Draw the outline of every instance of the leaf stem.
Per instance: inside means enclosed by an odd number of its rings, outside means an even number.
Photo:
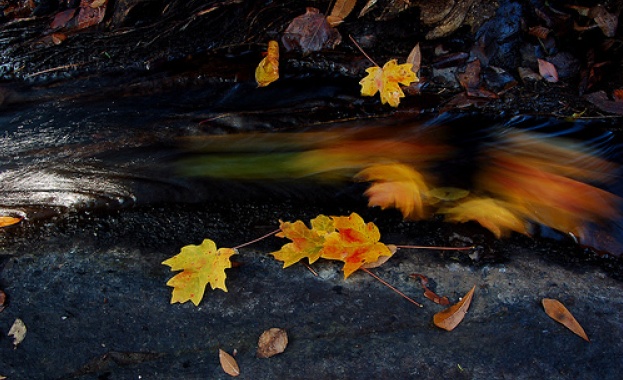
[[[274,235],[278,233],[282,229],[278,229],[274,231],[273,231],[262,236],[253,240],[247,242],[234,247],[232,248],[234,249],[238,249],[252,244],[260,241],[264,239]]]
[[[361,48],[361,47],[352,36],[353,35],[349,35],[350,40],[351,40],[362,54],[373,64],[377,67],[381,67]]]
[[[419,303],[412,299],[402,292],[388,283],[384,280],[369,270],[363,267],[360,267],[360,269],[367,273],[374,278],[404,298],[408,301],[412,303],[421,308],[423,305]]]
[[[395,245],[397,248],[402,249],[423,249],[436,250],[457,251],[462,251],[471,250],[475,248],[474,246],[464,247],[451,247],[429,246],[421,246],[401,245]]]

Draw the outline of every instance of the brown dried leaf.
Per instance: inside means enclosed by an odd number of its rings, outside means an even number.
[[[54,33],[51,35],[52,39],[52,40],[55,45],[59,45],[64,42],[67,38],[67,37],[65,34],[61,33]]]
[[[408,56],[406,62],[407,63],[411,63],[412,65],[412,70],[417,76],[419,69],[420,71],[421,63],[421,52],[419,42],[412,50]]]
[[[554,320],[562,324],[577,335],[581,337],[588,342],[590,341],[587,335],[584,330],[581,326],[565,306],[559,301],[555,299],[544,298],[542,301],[542,304],[548,316]]]
[[[331,26],[335,26],[341,23],[352,11],[356,4],[356,0],[337,0],[334,5],[330,13],[327,17],[327,20]]]
[[[530,27],[529,30],[529,34],[536,37],[540,39],[546,39],[549,34],[551,31],[550,29],[543,26],[537,26],[535,27]]]
[[[108,0],[93,0],[90,4],[89,6],[92,8],[97,8],[106,5]]]
[[[258,343],[257,357],[262,358],[268,358],[281,353],[284,351],[288,343],[288,337],[286,332],[284,329],[276,328],[272,328],[263,332],[260,337]]]
[[[547,82],[554,83],[558,82],[559,78],[558,77],[558,73],[554,65],[547,61],[541,59],[537,59],[539,67],[539,73]]]
[[[56,29],[65,28],[68,24],[74,17],[77,9],[73,8],[74,9],[68,9],[64,11],[57,13],[52,21],[50,25],[51,29]]]
[[[442,297],[438,295],[429,289],[425,288],[424,296],[430,300],[436,303],[441,305],[446,306],[450,304],[449,300],[446,296]]]
[[[91,4],[100,0],[95,0],[90,2],[89,0],[81,0],[79,11],[77,18],[77,25],[76,29],[79,30],[83,29],[99,24],[104,18],[106,10],[106,2],[104,2],[104,5],[93,8]]]
[[[5,308],[6,298],[6,294],[4,291],[0,290],[0,312],[2,312]]]
[[[623,89],[617,89],[613,91],[613,96],[616,102],[617,101],[623,101]]]
[[[480,77],[481,65],[480,60],[476,59],[467,64],[464,73],[458,73],[457,77],[461,85],[466,91],[479,89],[480,85]]]
[[[454,305],[434,315],[433,321],[436,326],[451,332],[464,318],[471,303],[475,289],[475,284],[470,291],[463,297],[463,299]]]
[[[14,322],[9,331],[7,335],[13,337],[13,343],[15,348],[24,340],[27,330],[27,329],[24,323],[21,319],[17,318]]]
[[[0,217],[0,228],[10,226],[18,223],[24,218],[19,217],[1,216]]]
[[[518,67],[518,73],[521,79],[524,83],[525,84],[532,82],[540,81],[542,78],[540,75],[529,68],[523,67]]]
[[[614,37],[618,26],[618,15],[608,12],[602,5],[598,5],[590,9],[589,16],[590,18],[591,16],[602,31],[606,37]]]
[[[341,36],[338,31],[331,26],[324,16],[317,8],[308,7],[306,13],[293,19],[289,26],[286,29],[282,37],[282,43],[288,52],[299,48],[304,55],[327,48],[333,48],[341,42]]]
[[[229,354],[221,349],[219,349],[219,360],[222,368],[224,372],[233,377],[236,377],[240,375],[240,370],[238,365],[235,359]]]

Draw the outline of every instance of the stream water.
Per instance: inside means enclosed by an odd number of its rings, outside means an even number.
[[[203,202],[220,198],[249,197],[250,188],[255,195],[311,185],[316,180],[327,183],[327,173],[334,170],[341,175],[328,177],[330,182],[352,183],[351,176],[374,160],[395,159],[400,147],[406,143],[424,149],[411,160],[435,177],[438,185],[464,188],[476,193],[495,187],[491,179],[479,178],[496,166],[497,175],[515,182],[516,174],[505,177],[504,170],[515,164],[544,165],[549,160],[555,169],[539,167],[539,172],[554,172],[606,191],[571,194],[583,190],[574,185],[560,191],[582,198],[599,197],[580,206],[569,205],[573,222],[582,222],[581,243],[618,256],[622,251],[618,195],[623,194],[618,161],[619,138],[606,123],[555,120],[532,117],[492,118],[469,114],[432,116],[426,113],[426,95],[409,100],[395,112],[382,111],[358,96],[356,81],[305,77],[280,81],[260,90],[252,83],[162,72],[146,77],[107,78],[87,77],[67,83],[2,87],[4,98],[0,111],[0,214],[22,216],[30,222],[74,212],[115,210],[153,204]],[[302,167],[289,164],[306,152],[320,152],[321,165],[309,158]],[[325,148],[347,152],[347,157],[327,155]],[[324,201],[332,202],[330,192]],[[573,167],[584,172],[573,174]],[[510,197],[526,195],[501,194]]]

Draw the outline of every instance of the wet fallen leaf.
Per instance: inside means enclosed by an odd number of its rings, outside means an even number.
[[[100,23],[104,18],[106,11],[106,5],[107,1],[95,0],[91,1],[87,0],[81,0],[79,11],[77,18],[77,29],[79,30],[91,27]],[[92,7],[93,3],[97,4],[101,3],[103,4],[96,7]]]
[[[364,181],[374,182],[365,193],[369,199],[369,207],[378,206],[383,209],[391,207],[399,209],[402,213],[404,218],[413,219],[420,219],[425,216],[424,201],[429,190],[423,175],[410,166],[396,163],[397,164],[384,164],[374,165],[359,172],[356,177]]]
[[[240,375],[240,370],[238,365],[235,359],[229,354],[223,350],[219,348],[219,360],[222,368],[224,372],[233,377],[236,377]]]
[[[585,95],[585,98],[601,110],[606,112],[615,114],[619,115],[623,115],[623,102],[610,100],[607,95],[604,91],[598,91]]]
[[[547,82],[554,83],[558,82],[559,78],[558,77],[558,73],[554,65],[547,61],[541,59],[537,59],[539,68],[539,73]]]
[[[49,26],[53,29],[59,29],[67,27],[69,23],[74,17],[76,13],[77,9],[73,7],[72,9],[68,9],[57,13]]]
[[[541,80],[542,78],[539,74],[533,71],[532,69],[524,67],[518,67],[518,73],[521,79],[524,83],[524,84],[528,84],[532,82],[536,82]]]
[[[603,5],[597,5],[591,9],[588,16],[593,18],[596,23],[602,31],[606,37],[614,37],[618,26],[618,15],[608,12]]]
[[[292,223],[280,221],[280,231],[276,236],[292,240],[292,243],[285,244],[279,251],[271,253],[275,259],[284,262],[284,268],[297,263],[306,257],[311,265],[320,258],[321,252],[324,246],[326,236],[335,231],[333,220],[325,215],[320,215],[310,221],[312,228],[308,228],[303,222],[299,220]]]
[[[613,96],[616,101],[623,101],[623,89],[617,89],[613,91]]]
[[[89,6],[92,8],[97,8],[106,5],[108,0],[93,0],[90,4]]]
[[[266,55],[258,65],[255,72],[255,77],[258,87],[264,87],[275,81],[279,78],[279,47],[277,41],[269,41]]]
[[[330,13],[327,17],[327,20],[331,26],[336,26],[343,22],[346,17],[351,13],[353,9],[356,4],[356,0],[336,0],[336,1]]]
[[[581,326],[565,306],[559,301],[555,299],[545,298],[541,301],[547,315],[554,320],[562,324],[577,335],[581,337],[588,342],[590,341],[587,335],[584,330]]]
[[[411,63],[412,65],[412,71],[417,75],[420,69],[421,65],[421,51],[419,43],[411,50],[411,51],[406,60],[406,63]]]
[[[282,43],[287,51],[298,49],[305,55],[327,48],[332,49],[341,42],[341,36],[338,31],[329,24],[324,15],[319,12],[317,8],[307,7],[306,13],[293,19],[284,32],[282,38]]]
[[[407,63],[398,65],[397,60],[393,59],[385,63],[382,69],[376,65],[365,70],[369,74],[359,82],[361,86],[361,95],[366,96],[373,96],[379,91],[382,104],[388,104],[393,107],[397,107],[400,103],[400,99],[405,96],[399,84],[407,86],[414,82],[419,80],[412,70],[412,63]]]
[[[59,45],[64,42],[67,38],[67,37],[65,34],[61,33],[53,33],[51,37],[52,37],[52,40],[55,45]]]
[[[10,226],[18,223],[24,218],[19,217],[1,216],[0,217],[0,228]]]
[[[226,278],[225,269],[231,268],[231,264],[230,257],[238,252],[235,249],[225,248],[216,249],[215,243],[209,239],[205,239],[201,245],[188,245],[182,248],[179,254],[162,262],[163,265],[170,266],[172,271],[176,271],[183,270],[168,281],[167,285],[174,288],[172,294],[171,303],[179,302],[183,303],[191,300],[197,307],[203,297],[208,282],[213,290],[217,288],[227,292],[225,282]]]
[[[392,256],[381,256],[374,262],[367,263],[361,266],[362,268],[369,269],[377,268],[387,262],[391,257]],[[387,246],[392,254],[393,255],[397,250],[397,249],[396,245],[388,244],[387,245]]]
[[[529,30],[529,34],[536,37],[540,39],[544,39],[548,36],[551,31],[550,29],[542,26],[537,26],[535,27],[530,27]]]
[[[479,89],[480,85],[480,81],[481,63],[479,59],[475,59],[467,64],[463,73],[458,73],[457,77],[461,86],[467,91]]]
[[[24,323],[21,319],[17,318],[14,322],[9,331],[7,335],[13,337],[13,343],[15,348],[24,340],[27,330],[27,329]]]
[[[433,322],[438,327],[450,331],[457,327],[460,322],[464,319],[472,300],[475,289],[475,284],[470,291],[456,304],[434,315]]]
[[[276,328],[271,328],[271,329],[264,331],[261,335],[258,342],[257,357],[262,358],[268,358],[281,353],[284,351],[288,343],[288,338],[287,333],[284,329]]]
[[[451,304],[446,296],[442,297],[438,295],[431,290],[427,287],[428,283],[428,278],[421,274],[411,274],[409,277],[420,280],[421,285],[424,290],[424,296],[430,300],[438,304],[445,306]]]

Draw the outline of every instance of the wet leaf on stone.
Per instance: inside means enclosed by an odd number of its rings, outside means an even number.
[[[607,95],[604,91],[599,91],[585,95],[585,98],[601,110],[606,112],[615,114],[619,115],[623,115],[623,102],[610,100]]]
[[[424,204],[428,191],[428,187],[424,179],[423,175],[408,165],[395,163],[391,164],[384,164],[374,165],[359,172],[356,177],[361,180],[368,181],[373,183],[365,193],[369,200],[369,207],[378,206],[383,209],[392,207],[399,209],[402,213],[404,218],[411,219],[422,219],[425,215]]]
[[[552,31],[548,28],[543,26],[537,26],[535,27],[530,27],[529,30],[529,34],[536,37],[540,39],[546,39],[550,33]]]
[[[14,225],[20,222],[24,218],[18,217],[4,216],[0,216],[0,228],[9,226]]]
[[[106,5],[107,1],[97,0],[81,0],[79,11],[77,18],[77,29],[79,30],[91,27],[100,23],[104,18],[106,11]],[[92,7],[92,3],[93,4],[99,5],[95,7]]]
[[[279,78],[279,47],[277,41],[269,41],[266,55],[257,66],[255,73],[255,77],[258,87],[264,87],[275,81]]]
[[[76,13],[77,9],[73,8],[74,9],[68,9],[57,13],[53,19],[50,25],[51,29],[59,29],[67,27],[69,23],[74,17]]]
[[[542,301],[542,304],[547,315],[554,320],[562,324],[577,335],[581,337],[588,342],[590,341],[587,335],[584,330],[574,317],[564,305],[559,301],[555,299],[544,298]]]
[[[553,64],[547,61],[541,59],[537,59],[539,68],[539,73],[547,82],[554,83],[558,82],[559,79],[557,70]]]
[[[237,362],[234,357],[229,354],[223,350],[219,348],[219,360],[222,368],[224,372],[233,377],[236,377],[240,375],[240,370]]]
[[[445,306],[451,304],[446,296],[442,297],[438,295],[434,292],[428,288],[428,278],[421,274],[411,274],[409,277],[420,280],[421,285],[424,290],[424,296],[430,300],[438,304]]]
[[[183,303],[190,300],[197,306],[202,299],[208,282],[213,290],[217,288],[227,292],[225,281],[226,278],[225,269],[232,267],[230,257],[238,252],[234,249],[228,248],[221,248],[217,250],[215,243],[209,239],[205,239],[201,245],[188,245],[182,248],[179,254],[162,262],[163,265],[170,266],[172,271],[176,271],[183,270],[168,281],[167,285],[174,288],[172,294],[171,303],[179,302]]]
[[[602,31],[606,37],[614,37],[618,26],[618,15],[608,12],[606,8],[602,5],[598,5],[590,9],[589,16],[590,18],[591,16]]]
[[[388,104],[393,107],[397,107],[400,103],[400,99],[405,96],[399,84],[407,86],[414,82],[419,80],[412,70],[412,63],[407,63],[398,65],[397,60],[393,59],[386,63],[382,68],[376,66],[366,69],[368,75],[359,82],[361,86],[361,96],[373,96],[379,91],[382,104]]]
[[[463,320],[468,310],[472,300],[475,289],[475,284],[470,291],[457,303],[449,308],[442,311],[434,315],[433,321],[436,326],[445,330],[450,331],[457,327],[459,323]]]
[[[15,348],[24,340],[27,330],[26,326],[21,319],[17,318],[14,322],[9,331],[7,335],[13,337],[13,343]]]
[[[294,264],[306,257],[311,265],[320,258],[322,250],[324,246],[326,236],[335,231],[333,220],[325,215],[320,215],[311,220],[311,228],[308,228],[305,223],[299,220],[292,223],[280,221],[280,231],[276,236],[292,240],[292,242],[284,245],[279,251],[271,253],[275,259],[284,262],[284,268]]]
[[[327,17],[327,20],[332,27],[336,26],[343,22],[346,17],[351,13],[353,9],[356,4],[357,0],[336,0],[336,1],[330,13]]]
[[[304,55],[325,49],[332,49],[341,42],[341,36],[338,31],[329,24],[324,15],[319,12],[317,8],[308,7],[305,14],[295,18],[286,29],[282,37],[282,43],[287,51],[300,50]]]
[[[281,353],[285,351],[288,343],[288,338],[287,333],[284,329],[276,328],[271,328],[271,329],[264,331],[261,335],[258,342],[257,357],[262,358],[268,358]]]
[[[412,71],[417,75],[420,69],[421,65],[421,51],[419,43],[416,44],[416,45],[411,51],[406,60],[406,63],[411,63],[412,65]]]

